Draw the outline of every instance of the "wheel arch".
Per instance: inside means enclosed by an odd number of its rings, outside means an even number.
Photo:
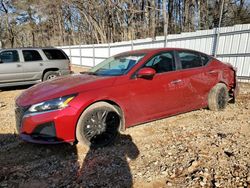
[[[45,70],[44,68],[42,75],[42,80],[45,74],[46,73],[50,71],[59,71],[59,69],[57,68],[46,68]]]
[[[217,84],[221,83],[222,84],[227,85],[225,86],[229,87],[229,85],[226,81],[222,80],[220,80]],[[215,83],[215,85],[216,85],[216,84]]]

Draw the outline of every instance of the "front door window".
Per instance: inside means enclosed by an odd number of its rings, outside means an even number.
[[[8,63],[19,62],[19,58],[18,53],[16,50],[12,50],[8,51],[4,51],[0,53],[0,59],[1,63]]]

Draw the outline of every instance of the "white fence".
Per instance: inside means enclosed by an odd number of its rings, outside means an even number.
[[[166,46],[167,47],[171,47],[186,48],[195,50],[203,52],[212,55],[217,55],[218,59],[222,60],[222,61],[231,63],[234,66],[238,68],[238,76],[244,79],[250,79],[250,24],[246,24],[242,25],[236,25],[232,27],[224,27],[219,29],[207,30],[201,30],[194,32],[185,33],[169,35],[168,34],[166,42],[164,36],[160,36],[155,38],[154,40],[150,38],[137,40],[120,42],[109,44],[81,45],[73,46],[69,46],[57,47],[64,50],[66,54],[70,57],[72,63],[76,65],[87,66],[94,66],[102,61],[108,57],[125,51],[149,48],[158,48]]]

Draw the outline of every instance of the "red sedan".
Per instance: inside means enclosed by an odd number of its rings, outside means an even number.
[[[95,147],[103,146],[113,142],[119,131],[124,130],[131,126],[165,117],[198,109],[207,107],[212,110],[223,110],[230,99],[234,100],[237,94],[237,90],[236,72],[233,67],[205,54],[195,51],[184,49],[163,48],[159,49],[151,49],[126,52],[107,59],[93,68],[88,72],[64,77],[38,84],[23,92],[16,100],[16,114],[17,128],[22,139],[26,141],[38,143],[79,142]]]

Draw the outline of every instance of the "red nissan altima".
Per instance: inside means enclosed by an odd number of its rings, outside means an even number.
[[[105,60],[87,72],[59,78],[38,84],[23,92],[16,100],[16,116],[17,128],[22,139],[29,142],[40,143],[78,142],[95,147],[101,147],[113,142],[120,131],[134,125],[185,112],[207,107],[212,110],[223,110],[230,99],[234,101],[238,90],[236,76],[236,70],[230,65],[222,62],[210,56],[200,52],[185,49],[165,48],[159,49],[152,49],[132,51],[119,54]]]

